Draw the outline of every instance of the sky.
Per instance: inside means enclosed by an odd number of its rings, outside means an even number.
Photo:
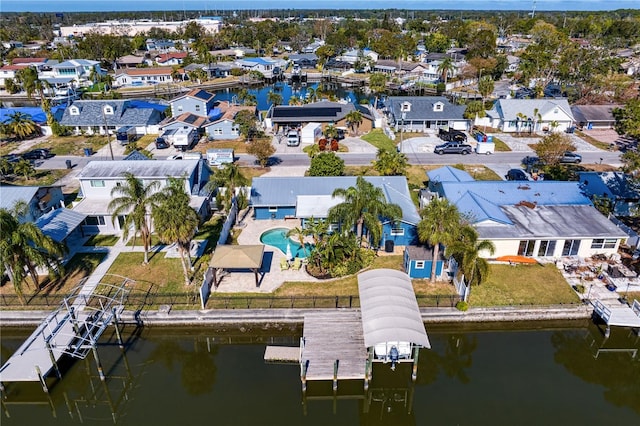
[[[454,2],[437,0],[395,0],[391,2],[387,0],[324,0],[320,3],[307,0],[146,0],[0,0],[0,12],[75,12],[178,10],[199,10],[206,11],[252,9],[311,9],[315,8],[332,9],[385,9],[390,8],[399,9],[496,10],[529,10],[533,8],[534,0],[478,0],[474,1],[460,0]],[[569,11],[631,9],[639,9],[640,0],[535,0],[536,10]]]

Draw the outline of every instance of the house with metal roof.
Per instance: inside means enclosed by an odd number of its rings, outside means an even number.
[[[55,241],[62,243],[68,243],[83,237],[82,227],[87,215],[67,208],[59,208],[51,211],[38,218],[35,225],[42,230],[45,235],[50,237]]]
[[[469,129],[470,121],[463,116],[466,107],[463,105],[453,105],[446,97],[440,96],[425,97],[411,96],[405,96],[397,97],[393,96],[387,98],[385,102],[386,110],[391,125],[398,131],[402,130],[412,132],[424,132],[428,129],[451,128],[458,130],[465,131]]]
[[[279,59],[275,59],[263,57],[250,57],[235,61],[235,64],[244,70],[260,72],[266,79],[273,79],[281,77],[283,71],[287,66],[287,61]]]
[[[613,115],[613,109],[624,107],[620,105],[575,105],[570,107],[577,126],[588,130],[597,129],[613,129],[616,121]]]
[[[321,219],[326,218],[330,208],[344,201],[338,197],[332,197],[333,191],[338,188],[347,188],[355,186],[357,177],[353,176],[329,177],[263,177],[255,177],[252,182],[251,195],[251,205],[253,206],[255,219],[260,220],[297,218],[303,221],[310,218]],[[364,179],[382,190],[388,203],[399,205],[402,211],[402,218],[396,223],[385,218],[381,218],[383,227],[381,246],[387,244],[404,246],[418,243],[416,227],[421,218],[411,198],[406,178],[402,176],[381,177],[377,176],[365,176]]]
[[[487,111],[486,121],[489,126],[499,129],[504,132],[535,132],[548,131],[563,132],[574,125],[575,119],[567,100],[554,98],[552,99],[498,99],[491,110]]]
[[[168,83],[174,81],[172,76],[173,70],[169,67],[158,67],[154,68],[121,68],[116,70],[115,75],[114,86],[118,87],[127,86],[145,86],[153,84]],[[184,71],[178,70],[179,73],[184,74]]]
[[[74,59],[55,64],[51,66],[51,71],[44,71],[38,75],[41,77],[72,77],[79,86],[89,86],[94,83],[90,79],[93,72],[97,75],[104,75],[105,71],[101,69],[99,61],[83,59]]]
[[[159,191],[167,185],[169,176],[183,180],[185,192],[190,195],[190,205],[204,218],[209,212],[209,199],[205,186],[212,172],[203,160],[150,160],[146,161],[126,160],[118,161],[91,161],[76,175],[80,183],[80,192],[83,197],[72,209],[87,216],[83,224],[83,233],[88,234],[119,234],[121,230],[122,218],[117,218],[113,221],[108,206],[112,199],[111,192],[115,187],[125,183],[125,173],[131,173],[139,179],[146,185],[153,181],[159,181]]]
[[[51,210],[59,208],[63,206],[64,196],[60,186],[29,186],[7,185],[0,185],[0,208],[11,210],[19,202],[23,202],[27,204],[28,210],[25,217],[20,218],[21,221],[28,222],[34,222],[40,217]]]
[[[323,130],[329,125],[333,125],[337,127],[347,127],[347,122],[346,117],[349,112],[356,110],[361,112],[363,120],[358,129],[362,132],[369,132],[374,126],[374,118],[368,107],[347,102],[321,101],[302,105],[273,105],[267,112],[264,122],[267,129],[276,132],[281,128],[288,127],[301,127],[312,122],[321,123]]]
[[[603,201],[607,200],[611,205],[612,212],[616,216],[636,216],[640,210],[640,190],[629,175],[622,172],[578,172],[580,185],[591,198],[598,197]]]
[[[595,208],[583,191],[579,182],[542,181],[521,182],[517,181],[444,181],[435,187],[438,196],[447,198],[475,227],[481,240],[488,240],[494,243],[496,249],[494,257],[513,255],[551,258],[563,256],[589,257],[595,254],[613,254],[628,236]]]
[[[89,135],[96,134],[106,134],[107,128],[111,134],[123,126],[135,127],[137,135],[158,134],[159,125],[162,120],[167,107],[162,100],[153,101],[131,100],[75,100],[64,112],[59,124],[72,128],[76,134],[84,133]]]

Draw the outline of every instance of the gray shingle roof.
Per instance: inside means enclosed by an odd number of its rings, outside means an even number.
[[[441,96],[429,97],[416,97],[404,96],[402,97],[389,97],[387,101],[388,106],[394,117],[398,120],[402,117],[401,105],[405,102],[409,102],[411,105],[410,111],[406,111],[405,119],[408,121],[417,120],[465,120],[463,116],[466,106],[462,105],[454,105],[446,98]],[[434,111],[434,105],[440,101],[443,105],[442,111]]]
[[[576,105],[571,107],[574,117],[577,122],[615,122],[612,111],[616,108],[620,108],[620,105]]]
[[[104,126],[105,118],[108,126],[145,126],[158,124],[162,119],[161,113],[152,108],[133,108],[129,100],[76,100],[70,107],[66,108],[60,123],[66,126]],[[107,115],[103,116],[103,108],[106,104],[110,106],[114,109],[114,115]],[[72,115],[71,110],[75,105],[79,110],[79,115]],[[156,103],[162,103],[159,99]]]

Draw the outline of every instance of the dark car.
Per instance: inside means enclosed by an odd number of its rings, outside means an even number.
[[[165,149],[169,148],[169,144],[164,138],[160,137],[157,137],[155,141],[155,145],[156,149]]]
[[[0,157],[1,158],[4,160],[5,160],[10,163],[14,163],[19,161],[20,159],[20,155],[14,154],[8,154]]]
[[[448,142],[448,143],[437,145],[434,150],[434,153],[441,155],[446,153],[458,154],[466,155],[471,153],[472,149],[471,145],[466,144],[462,143],[452,142]]]
[[[30,151],[26,152],[21,155],[23,159],[31,160],[46,159],[54,156],[50,153],[49,149],[41,148],[38,149],[34,149]]]
[[[570,163],[577,164],[581,163],[582,159],[581,155],[570,151],[566,151],[560,158],[560,163]]]
[[[528,181],[529,179],[525,172],[523,170],[519,169],[510,169],[505,176],[506,181],[507,180],[514,181]]]

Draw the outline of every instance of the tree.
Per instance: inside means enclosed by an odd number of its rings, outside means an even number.
[[[448,77],[454,73],[456,69],[452,58],[448,56],[445,56],[442,61],[437,67],[437,71],[440,75],[442,80],[446,86],[448,79]]]
[[[628,101],[624,108],[616,108],[613,110],[613,114],[616,121],[615,126],[615,130],[620,134],[625,134],[636,139],[640,139],[640,99],[635,99]]]
[[[246,110],[241,110],[235,115],[234,119],[234,123],[238,125],[240,133],[245,139],[250,140],[257,131],[256,118],[255,114],[250,111]]]
[[[172,177],[170,177],[167,185],[158,195],[158,201],[153,207],[152,213],[156,232],[163,243],[171,243],[177,246],[180,256],[186,285],[190,284],[189,274],[190,266],[190,250],[191,242],[195,234],[200,221],[197,213],[193,208],[189,206],[190,197],[185,191],[184,180]]]
[[[379,149],[376,158],[372,163],[375,170],[383,176],[396,176],[405,175],[408,162],[406,155],[396,151],[390,151],[383,149]]]
[[[38,132],[39,128],[32,119],[30,115],[26,114],[17,111],[9,115],[9,129],[20,141]]]
[[[283,100],[283,99],[282,95],[273,91],[269,91],[267,95],[267,102],[275,106],[282,104]]]
[[[38,72],[36,68],[31,66],[18,70],[15,75],[16,81],[19,82],[26,93],[28,98],[31,99],[36,90],[36,83],[38,80]]]
[[[261,167],[266,167],[268,163],[269,158],[276,152],[276,148],[273,145],[271,140],[267,139],[256,139],[250,143],[247,149],[247,153],[256,157],[257,161]]]
[[[370,75],[369,80],[369,88],[375,93],[380,93],[386,91],[386,83],[389,77],[383,73],[377,72]]]
[[[29,160],[25,159],[21,159],[14,164],[13,168],[14,174],[18,174],[23,176],[25,180],[30,179],[35,173],[35,169],[33,165]]]
[[[324,44],[317,49],[315,53],[317,55],[318,59],[318,64],[322,66],[324,66],[328,60],[329,59],[335,55],[335,51],[334,47],[328,44]]]
[[[431,200],[427,206],[420,211],[421,220],[418,224],[417,229],[418,237],[421,242],[430,244],[433,248],[432,267],[430,281],[435,282],[437,263],[439,256],[440,244],[447,245],[456,234],[461,220],[461,216],[456,206],[452,204],[445,198],[436,198]]]
[[[355,134],[357,134],[357,130],[362,122],[363,122],[363,116],[362,114],[359,110],[355,109],[347,113],[345,117],[347,124]]]
[[[482,101],[470,101],[467,105],[464,114],[463,112],[463,117],[467,119],[474,119],[477,115],[477,117],[481,118],[486,116],[486,112]]]
[[[464,275],[466,283],[469,288],[473,285],[480,285],[486,281],[489,275],[490,269],[487,259],[480,257],[480,253],[485,252],[491,255],[495,252],[495,245],[490,241],[486,240],[478,241],[478,232],[470,225],[468,224],[461,227],[457,236],[446,248],[446,254],[455,258],[458,264],[460,270]]]
[[[344,173],[345,165],[343,160],[333,152],[322,152],[312,157],[309,170],[309,176],[342,176]]]
[[[535,146],[534,149],[538,157],[545,163],[552,166],[559,164],[561,158],[566,151],[575,151],[576,148],[568,135],[561,133],[552,133],[542,138]]]
[[[329,222],[338,222],[347,229],[356,228],[357,239],[361,243],[365,227],[367,229],[370,243],[377,247],[380,241],[382,232],[382,226],[380,221],[385,218],[395,222],[402,217],[402,209],[396,204],[388,203],[382,189],[365,180],[362,176],[358,176],[354,187],[344,188],[338,188],[333,191],[332,197],[341,197],[345,201],[329,209],[328,216]]]
[[[60,264],[59,260],[66,250],[64,245],[47,236],[31,221],[20,221],[28,213],[28,205],[23,202],[17,202],[11,210],[0,208],[0,227],[3,237],[0,241],[0,261],[2,270],[6,271],[22,304],[26,303],[22,287],[27,276],[30,276],[35,286],[38,287],[38,277],[36,268],[41,267],[46,268],[51,274],[60,273]]]
[[[135,242],[135,236],[139,233],[143,242],[144,250],[144,264],[148,264],[148,254],[151,243],[151,229],[149,221],[149,215],[156,204],[160,201],[160,197],[157,192],[160,187],[160,182],[155,180],[146,185],[132,173],[126,172],[124,175],[125,181],[122,185],[114,187],[111,191],[111,196],[114,197],[110,202],[107,209],[112,213],[112,224],[116,221],[119,216],[125,216],[122,225],[123,240],[128,240],[130,230],[133,228]]]
[[[214,191],[222,187],[226,189],[220,195],[220,200],[224,205],[224,209],[228,210],[231,206],[232,199],[236,192],[236,188],[248,185],[249,181],[242,173],[240,166],[236,162],[224,164],[224,167],[217,169],[206,186],[209,191]]]
[[[479,80],[478,83],[478,89],[480,93],[482,96],[483,103],[484,103],[484,99],[490,95],[493,91],[495,86],[494,82],[491,76],[485,76]]]

